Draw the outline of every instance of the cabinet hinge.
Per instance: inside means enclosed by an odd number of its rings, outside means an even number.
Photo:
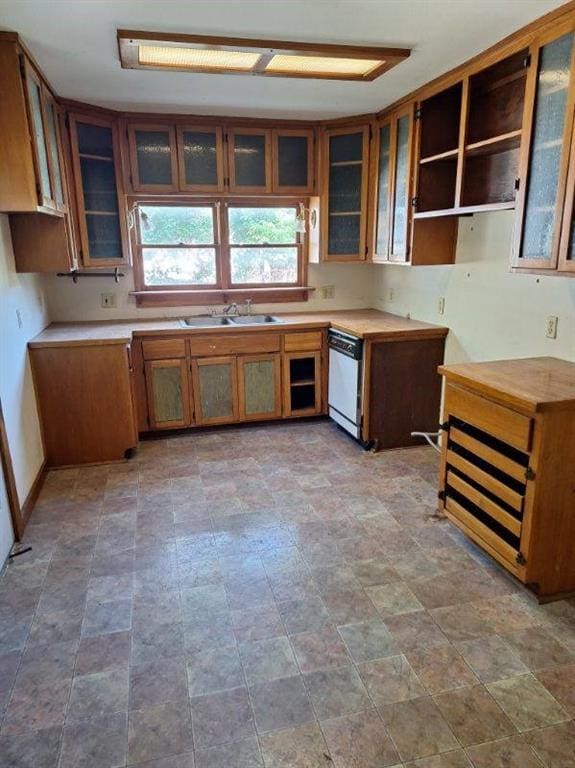
[[[411,200],[411,204],[413,208],[416,208],[418,204],[418,198],[417,196],[413,196]]]
[[[520,186],[520,177],[516,178],[514,184],[514,188],[515,190],[519,190]]]
[[[525,477],[526,481],[531,481],[535,479],[536,475],[534,471],[531,467],[527,467],[525,471]]]
[[[521,552],[519,552],[516,557],[516,561],[517,565],[525,565],[527,561]]]
[[[417,107],[415,110],[414,115],[414,119],[416,120],[420,120],[422,116],[422,111],[421,107]]]
[[[531,64],[531,58],[532,60],[531,53],[528,53],[523,60],[523,67],[525,68],[529,68]]]
[[[443,501],[446,499],[446,495],[445,491],[441,490],[443,491],[439,491],[437,495],[439,500]]]

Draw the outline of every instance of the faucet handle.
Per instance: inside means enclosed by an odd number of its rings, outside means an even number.
[[[246,312],[248,316],[251,315],[251,311],[252,299],[250,298],[246,298],[245,301],[246,308]]]

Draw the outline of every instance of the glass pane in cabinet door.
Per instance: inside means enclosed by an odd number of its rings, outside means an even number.
[[[156,423],[182,422],[184,416],[182,390],[181,371],[180,366],[152,367],[152,383],[154,418]]]
[[[329,150],[330,164],[335,163],[358,161],[362,161],[363,151],[363,132],[337,135],[330,137]]]
[[[228,363],[210,364],[199,366],[198,371],[200,387],[201,412],[204,420],[215,419],[225,417],[233,417],[233,399],[232,366]]]
[[[357,254],[359,249],[360,235],[360,225],[361,219],[360,215],[330,215],[329,219],[328,236],[328,252],[332,255],[350,255]]]
[[[361,208],[362,164],[354,164],[352,165],[331,165],[329,175],[329,205],[330,213],[334,212],[359,213]]]
[[[275,365],[273,360],[263,360],[259,361],[245,362],[243,366],[245,398],[245,411],[247,415],[273,413],[276,409]]]
[[[172,185],[172,167],[170,138],[167,131],[155,131],[135,130],[135,137],[139,184],[144,185]]]
[[[565,124],[567,99],[571,76],[570,67],[574,34],[570,33],[543,47],[540,53],[528,182],[524,215],[523,236],[520,257],[524,259],[550,259],[553,235],[556,223],[556,201],[561,161],[563,132]]]
[[[308,139],[304,136],[278,136],[278,180],[279,186],[288,187],[306,187],[308,184],[307,172],[308,168]]]
[[[218,185],[217,164],[217,149],[216,134],[213,132],[183,131],[183,143],[185,174],[185,182],[189,185],[197,185],[214,186]]]
[[[86,157],[81,157],[80,162],[84,201],[86,211],[117,212],[118,205],[117,201],[115,173],[113,163]]]
[[[46,143],[42,118],[41,93],[39,85],[33,79],[29,78],[27,84],[34,136],[38,159],[41,193],[44,198],[52,199],[52,193],[49,172]]]
[[[393,221],[392,254],[401,255],[405,254],[407,249],[407,199],[409,155],[409,116],[405,115],[397,121],[397,142],[395,176],[395,187],[393,213]]]
[[[387,254],[389,233],[389,186],[390,164],[390,125],[381,126],[380,133],[379,158],[378,191],[377,226],[376,249],[376,253],[383,255]]]
[[[79,152],[82,155],[91,155],[95,157],[113,159],[113,137],[111,128],[87,123],[77,122],[77,136]]]
[[[56,115],[53,102],[49,101],[46,105],[47,119],[47,128],[48,132],[50,156],[54,178],[54,192],[55,200],[58,205],[62,205],[64,201],[62,181],[58,148],[56,121]]]
[[[266,139],[264,135],[250,135],[234,134],[234,151],[235,185],[250,187],[266,187],[265,155],[266,151]]]
[[[121,233],[118,214],[108,214],[88,213],[86,217],[89,251],[91,259],[113,259],[122,257],[121,237]]]

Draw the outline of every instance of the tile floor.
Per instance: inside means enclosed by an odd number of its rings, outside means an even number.
[[[50,473],[25,537],[33,552],[13,560],[0,582],[0,765],[4,768],[111,768],[136,765],[148,768],[376,768],[404,766],[423,768],[568,768],[575,764],[575,600],[538,606],[448,523],[433,518],[437,460],[431,448],[367,454],[328,422],[312,422],[192,434],[143,443],[136,458],[127,464]]]

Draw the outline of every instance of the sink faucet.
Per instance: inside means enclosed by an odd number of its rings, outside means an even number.
[[[252,299],[250,298],[246,298],[245,301],[246,311],[246,315],[249,316],[251,315],[251,309]]]
[[[238,315],[239,311],[238,306],[236,302],[232,302],[229,306],[223,308],[222,313],[222,314],[227,315]]]

